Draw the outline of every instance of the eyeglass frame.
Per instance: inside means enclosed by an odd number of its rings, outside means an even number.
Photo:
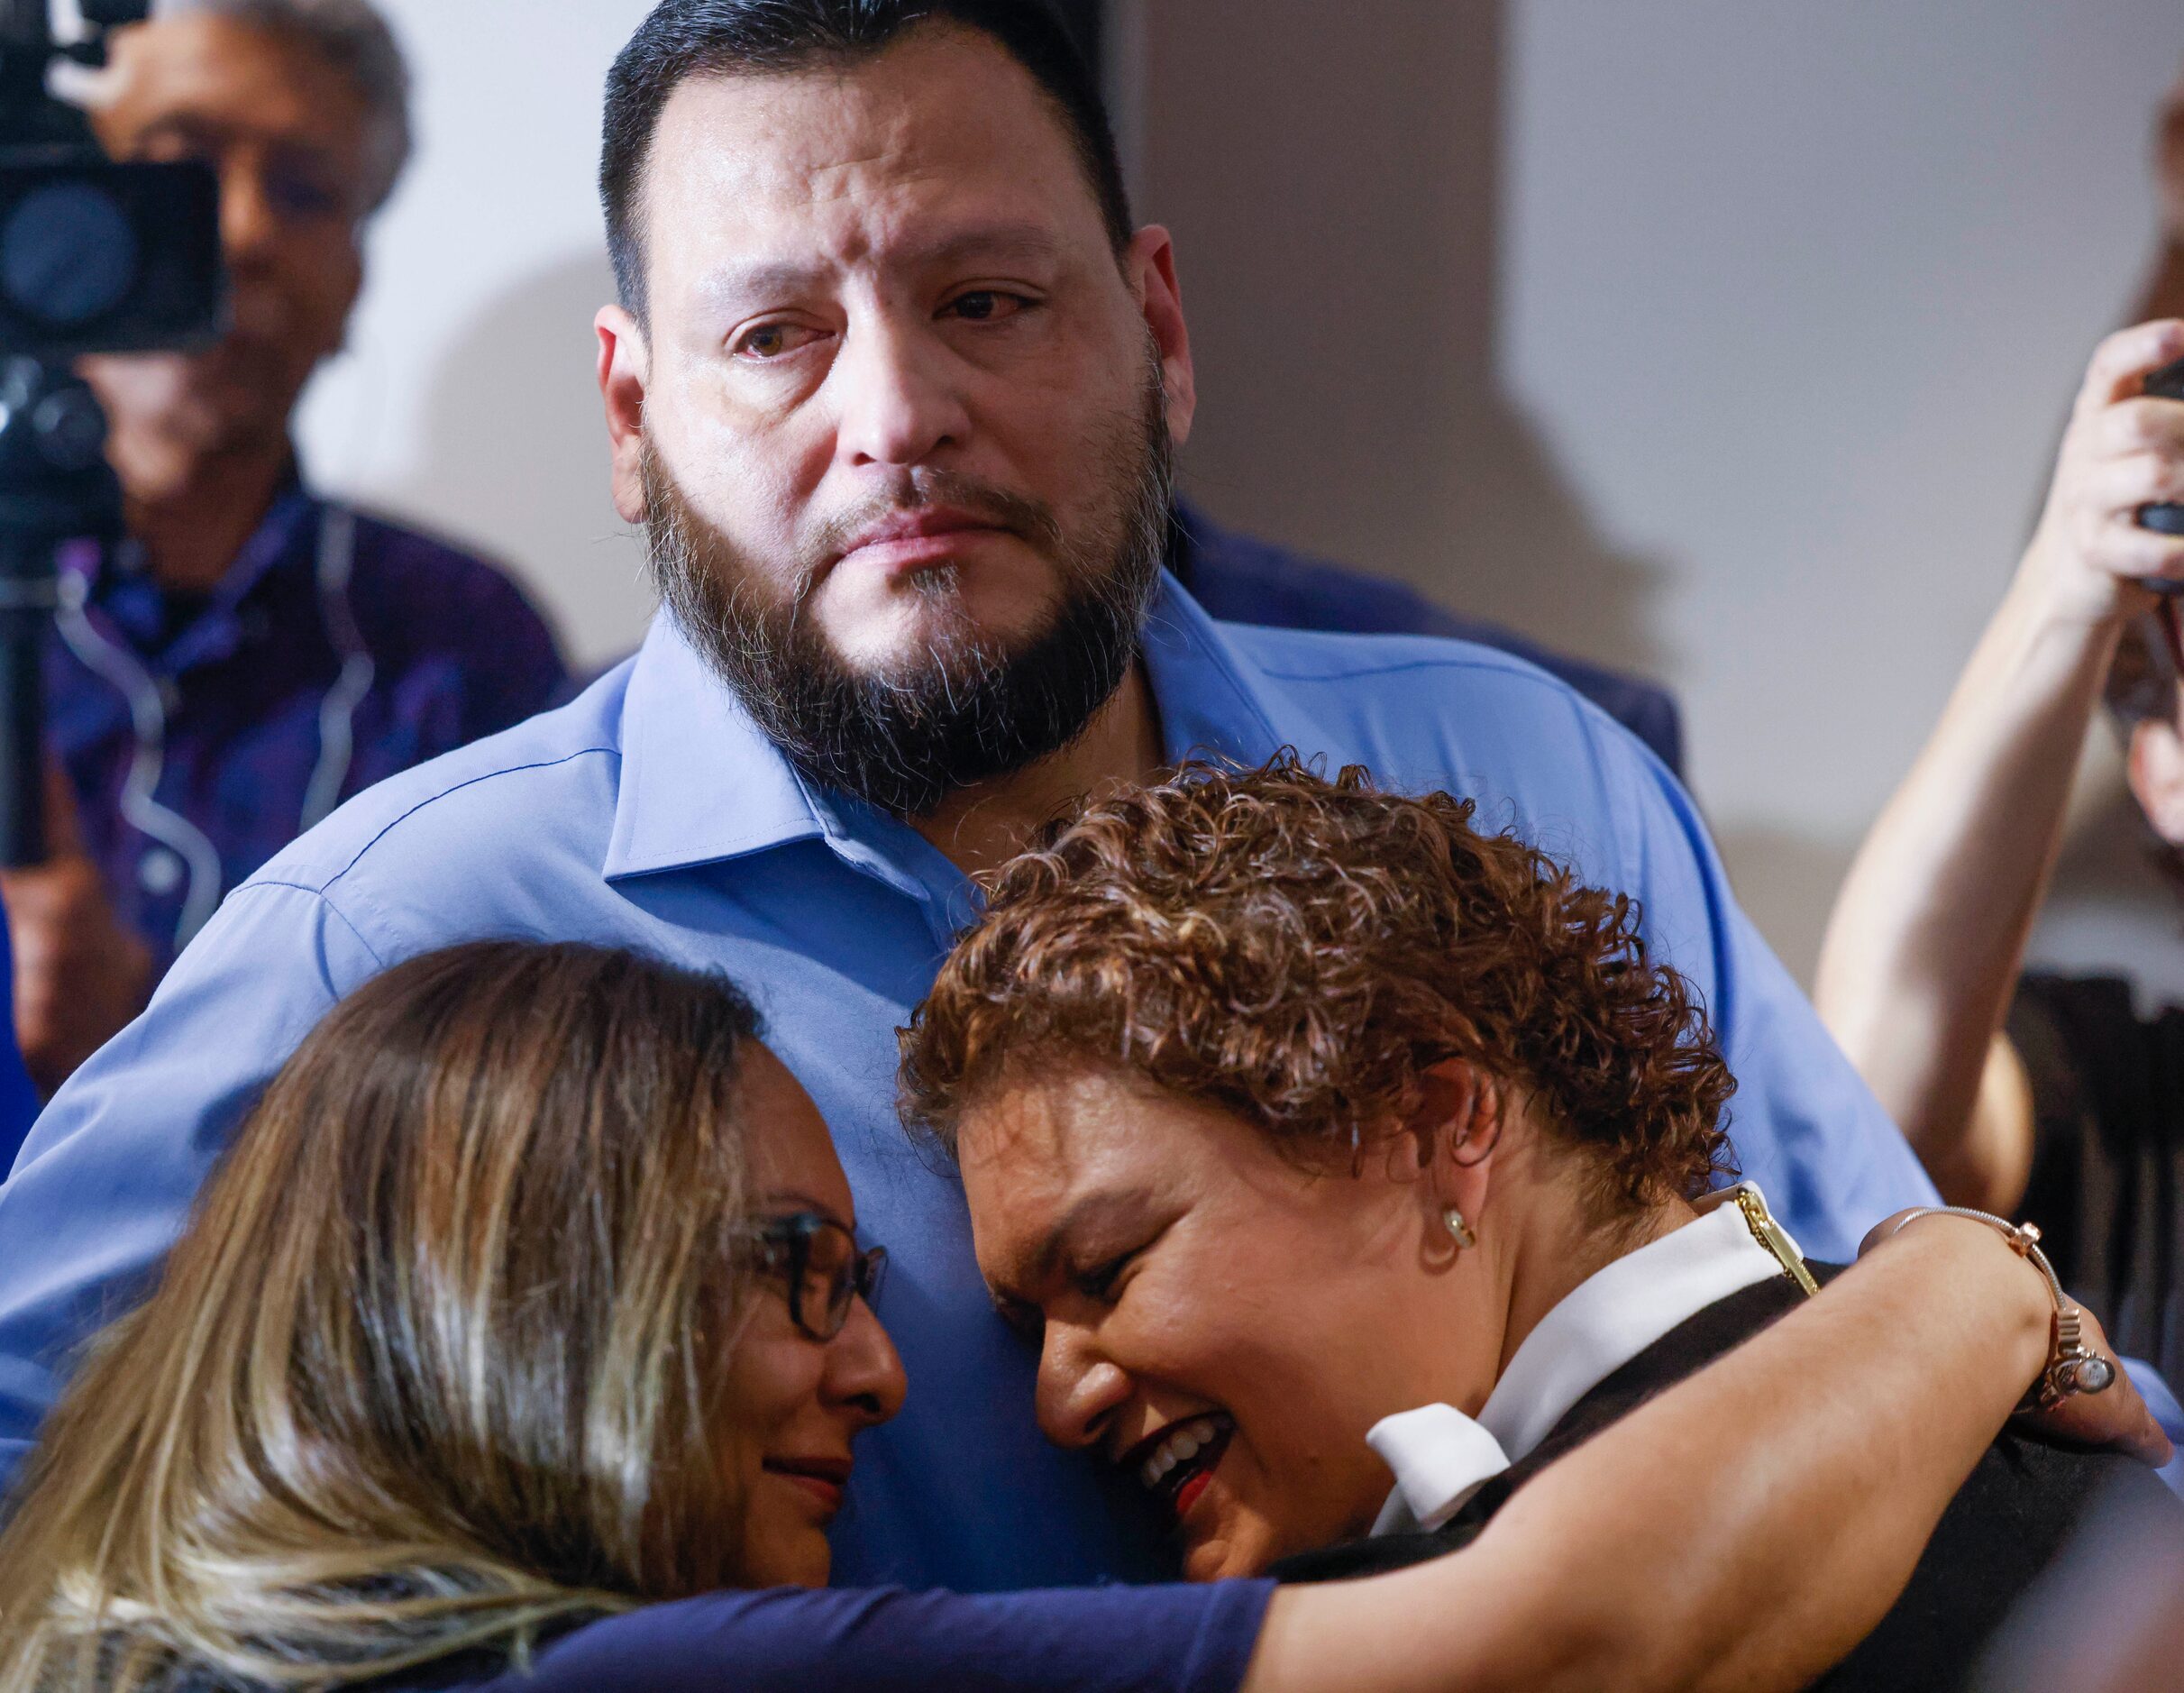
[[[863,1299],[869,1308],[876,1305],[889,1257],[884,1247],[858,1248],[854,1230],[831,1216],[808,1209],[763,1220],[751,1232],[760,1247],[762,1265],[767,1275],[782,1278],[791,1322],[807,1338],[824,1345],[837,1337],[846,1324],[856,1300]],[[850,1251],[836,1278],[836,1289],[846,1288],[846,1297],[838,1291],[830,1296],[826,1323],[811,1322],[805,1309],[805,1291],[814,1239],[830,1231],[846,1237]]]

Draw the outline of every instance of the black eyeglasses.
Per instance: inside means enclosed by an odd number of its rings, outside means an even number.
[[[756,1231],[762,1269],[784,1283],[791,1322],[807,1336],[823,1343],[837,1336],[847,1321],[854,1301],[861,1295],[869,1306],[876,1303],[887,1259],[884,1247],[859,1249],[852,1231],[838,1221],[814,1212],[800,1212],[763,1222]]]

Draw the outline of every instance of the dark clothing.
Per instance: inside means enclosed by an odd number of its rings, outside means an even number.
[[[211,594],[172,593],[129,565],[126,545],[110,559],[88,544],[63,551],[63,604],[45,665],[49,738],[72,781],[82,833],[120,915],[144,937],[162,965],[215,902],[336,802],[404,769],[517,722],[562,698],[568,682],[549,628],[502,572],[444,544],[378,518],[336,510],[291,481]]]
[[[2128,984],[2117,979],[2027,975],[2020,984],[2006,1028],[2032,1080],[2037,1137],[2031,1183],[2020,1211],[2043,1230],[2043,1244],[2067,1289],[2099,1315],[2120,1354],[2150,1359],[2170,1382],[2184,1381],[2184,1009],[2167,1007],[2141,1018]]]
[[[1982,1651],[2018,1599],[2061,1552],[2094,1496],[2110,1487],[2144,1496],[2145,1509],[2184,1525],[2184,1509],[2151,1469],[2123,1455],[2068,1450],[2012,1429],[1992,1444],[1946,1510],[1902,1596],[1871,1634],[1814,1686],[1838,1693],[1930,1693],[1963,1684],[1978,1667]],[[1538,1449],[1483,1487],[1449,1523],[1431,1533],[1384,1536],[1290,1559],[1270,1572],[1284,1580],[1323,1580],[1380,1573],[1467,1546],[1516,1489],[1540,1469],[1667,1387],[1694,1373],[1797,1305],[1804,1295],[1785,1278],[1753,1286],[1704,1309],[1594,1387],[1558,1424]],[[1814,1263],[1814,1276],[1824,1282],[1841,1270]]]
[[[1221,620],[1268,627],[1357,634],[1419,634],[1466,640],[1512,654],[1559,678],[1622,723],[1680,779],[1683,775],[1680,716],[1673,694],[1651,683],[1558,654],[1498,625],[1455,615],[1403,584],[1291,552],[1219,526],[1189,505],[1178,504],[1171,535],[1168,565],[1210,615]]]
[[[1109,1587],[979,1596],[892,1589],[724,1592],[643,1609],[579,1626],[539,1648],[527,1672],[483,1657],[398,1678],[399,1688],[473,1693],[1231,1693],[1244,1679],[1273,1587],[1266,1581],[1235,1580],[1198,1587]]]
[[[39,1098],[24,1064],[14,1032],[12,949],[4,910],[0,911],[0,1180],[4,1178],[39,1112]]]

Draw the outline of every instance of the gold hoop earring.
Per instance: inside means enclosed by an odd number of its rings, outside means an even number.
[[[1459,1249],[1467,1249],[1476,1246],[1476,1235],[1458,1207],[1450,1206],[1444,1211],[1444,1221],[1449,1235]]]

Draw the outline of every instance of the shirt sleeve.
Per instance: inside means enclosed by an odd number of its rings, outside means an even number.
[[[1586,724],[1611,815],[1613,885],[1633,892],[1642,903],[1641,925],[1652,960],[1676,967],[1697,988],[1739,1086],[1728,1107],[1728,1132],[1741,1173],[1762,1185],[1771,1207],[1808,1256],[1829,1261],[1851,1262],[1863,1234],[1884,1216],[1906,1206],[1939,1203],[1938,1194],[1902,1134],[1824,1027],[1806,997],[1737,902],[1713,844],[1689,795],[1668,772],[1605,716],[1586,707]]]
[[[233,893],[165,981],[144,1012],[82,1067],[59,1092],[33,1128],[0,1193],[0,1489],[14,1478],[79,1343],[142,1294],[229,1135],[275,1069],[337,998],[380,967],[371,950],[317,892],[274,883],[251,885]]]
[[[938,1591],[775,1589],[717,1594],[644,1609],[583,1626],[540,1649],[528,1670],[509,1670],[484,1684],[480,1693],[714,1693],[731,1685],[739,1693],[1234,1693],[1247,1672],[1273,1588],[1267,1580],[1232,1580],[1200,1586],[1110,1587],[973,1596]]]

